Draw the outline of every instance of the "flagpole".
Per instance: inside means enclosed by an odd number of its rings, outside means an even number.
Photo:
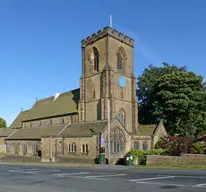
[[[110,28],[112,28],[112,15],[110,15]]]

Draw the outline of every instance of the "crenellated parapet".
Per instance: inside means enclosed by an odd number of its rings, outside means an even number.
[[[81,41],[81,43],[82,47],[87,46],[87,45],[92,43],[108,35],[113,37],[113,38],[117,39],[126,44],[132,47],[134,47],[134,40],[131,38],[130,38],[122,33],[117,31],[117,30],[111,28],[107,26],[108,27],[106,27],[102,30],[100,30],[95,33],[94,33],[90,36],[89,36]]]

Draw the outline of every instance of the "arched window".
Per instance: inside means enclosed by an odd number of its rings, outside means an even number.
[[[119,52],[117,54],[117,68],[118,70],[122,70],[123,60],[122,54]]]
[[[82,153],[85,153],[85,145],[83,143],[82,148]]]
[[[145,151],[149,150],[148,149],[148,142],[146,141],[144,141],[142,145],[142,149]]]
[[[93,49],[94,57],[94,69],[95,71],[99,71],[99,53],[97,49],[97,48],[94,47]]]
[[[37,155],[38,151],[38,144],[33,144],[33,155]]]
[[[22,148],[23,155],[26,155],[27,153],[27,146],[28,145],[24,144],[23,143]]]
[[[116,56],[116,60],[117,68],[118,72],[123,72],[125,68],[124,64],[125,66],[126,54],[123,48],[124,47],[120,47],[117,52]]]
[[[135,149],[139,149],[140,147],[139,142],[137,141],[134,142],[134,147]]]
[[[99,71],[99,52],[97,48],[95,47],[94,46],[89,56],[89,61],[91,65],[90,66],[91,68],[89,69],[93,69],[95,71]]]
[[[68,146],[68,152],[72,152],[72,145],[70,143]]]
[[[115,129],[111,132],[111,151],[112,153],[123,152],[125,143],[125,139],[123,133],[120,129],[117,128]]]
[[[90,152],[89,151],[88,144],[86,144],[85,154],[86,153]]]
[[[72,152],[76,152],[76,144],[74,142],[72,145]]]
[[[118,116],[119,122],[123,125],[121,126],[125,126],[125,112],[121,109],[119,112]]]

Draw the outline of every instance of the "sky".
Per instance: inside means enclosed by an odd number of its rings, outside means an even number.
[[[128,1],[118,0],[74,0],[0,0],[0,99],[0,117],[3,117],[9,126],[21,110],[30,109],[36,100],[36,98],[40,99],[77,88],[79,88],[81,71],[81,40],[95,32],[109,25],[109,18],[112,14],[112,27],[117,30],[122,32],[135,40],[134,59],[134,66],[136,76],[140,75],[149,64],[160,66],[163,61],[172,64],[180,66],[186,65],[189,69],[206,78],[206,27],[205,23],[206,17],[206,0],[193,1],[183,0],[132,0]]]

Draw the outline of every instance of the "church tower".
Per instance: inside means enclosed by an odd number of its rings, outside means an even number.
[[[136,79],[134,73],[134,64],[133,58],[134,40],[109,27],[103,29],[82,40],[81,44],[82,50],[82,74],[80,80],[80,91],[79,114],[79,121],[95,121],[108,119],[108,98],[110,101],[110,111],[111,119],[116,117],[125,129],[131,134],[136,134],[138,123],[138,108],[136,98]]]

